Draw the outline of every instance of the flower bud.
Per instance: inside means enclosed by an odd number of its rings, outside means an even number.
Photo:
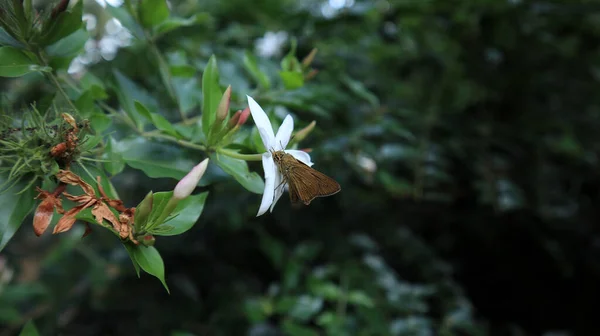
[[[247,107],[241,112],[238,123],[236,124],[239,126],[243,125],[247,120],[250,114],[250,110],[249,107]]]
[[[53,19],[57,17],[58,15],[66,10],[69,4],[69,0],[62,0],[52,9],[51,14],[51,18]]]
[[[293,138],[294,142],[299,142],[306,138],[309,133],[314,129],[316,125],[316,121],[313,120],[311,123],[296,133]]]
[[[147,246],[152,246],[154,245],[156,240],[154,236],[152,235],[144,235],[140,241],[142,245]]]
[[[206,170],[209,160],[210,159],[206,158],[192,169],[186,176],[181,179],[174,189],[173,198],[181,200],[189,196],[193,191],[202,177]]]
[[[318,50],[317,48],[313,48],[309,54],[302,60],[302,65],[304,68],[308,68],[311,64]]]
[[[153,193],[151,190],[140,203],[136,208],[134,219],[134,227],[136,231],[140,231],[144,225],[145,225],[152,210],[153,204]]]
[[[220,121],[221,121],[225,120],[229,112],[229,108],[231,95],[231,85],[229,85],[225,91],[218,106],[217,111],[216,119]]]
[[[237,125],[241,114],[243,112],[240,110],[238,110],[232,117],[228,122],[227,128],[230,129]]]

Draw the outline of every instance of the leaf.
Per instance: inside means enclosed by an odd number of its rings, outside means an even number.
[[[252,192],[258,194],[262,194],[264,190],[264,182],[260,176],[255,172],[250,172],[248,168],[247,162],[239,159],[235,159],[228,156],[217,154],[212,154],[211,159],[226,173],[234,177],[243,187]]]
[[[297,89],[303,86],[304,84],[304,78],[302,73],[293,71],[281,71],[279,74],[283,81],[284,87],[289,90],[292,90]]]
[[[88,71],[82,76],[79,82],[83,90],[91,92],[94,99],[104,99],[108,98],[105,87],[104,82],[90,72]]]
[[[203,101],[202,116],[202,128],[204,135],[208,137],[209,130],[215,119],[218,105],[222,96],[222,92],[219,86],[219,76],[216,58],[213,54],[210,58],[204,70],[202,78],[202,97]]]
[[[298,297],[295,303],[288,313],[289,316],[295,319],[303,322],[307,322],[314,316],[320,312],[322,308],[324,303],[323,299],[319,297],[315,297],[307,295],[302,295]]]
[[[346,75],[342,75],[341,79],[344,84],[355,94],[369,103],[373,107],[378,107],[380,103],[378,97],[367,89],[362,82],[357,81]]]
[[[140,87],[133,81],[125,76],[116,69],[113,73],[117,82],[118,89],[115,91],[123,108],[127,114],[135,123],[140,128],[142,128],[144,124],[144,120],[137,110],[134,103],[136,100],[143,104],[151,112],[158,111],[158,105],[155,99],[144,89]]]
[[[162,259],[158,251],[152,246],[148,247],[142,246],[135,246],[133,252],[135,259],[141,268],[146,272],[158,278],[161,282],[169,294],[170,293],[169,289],[165,281],[164,276],[164,264]]]
[[[37,64],[21,51],[18,49],[6,46],[4,47],[0,47],[0,77],[19,77],[31,72],[42,71],[51,71],[51,68],[47,67],[43,67]]]
[[[369,297],[364,292],[359,290],[355,290],[350,292],[347,297],[348,303],[370,308],[374,307],[374,305],[373,300]]]
[[[270,89],[270,81],[267,75],[260,70],[258,66],[256,57],[250,51],[245,51],[243,59],[243,63],[245,68],[250,74],[253,78],[262,88],[266,89]]]
[[[0,194],[0,204],[3,204],[0,208],[0,251],[4,250],[3,249],[19,228],[27,216],[34,208],[36,201],[34,200],[35,194],[35,189],[31,187],[27,189],[22,193],[18,195],[14,195],[24,186],[14,186],[14,187]]]
[[[29,320],[24,326],[19,335],[20,336],[39,336],[39,333],[32,320]]]
[[[55,43],[47,47],[46,46],[46,51],[49,56],[54,57],[66,57],[71,58],[75,56],[81,52],[89,38],[89,33],[84,29],[80,29],[66,37],[61,39]]]
[[[113,149],[115,145],[115,140],[110,135],[106,144],[104,155],[104,157],[109,161],[103,162],[105,170],[113,176],[114,176],[120,173],[125,168],[125,163],[121,155]]]
[[[63,38],[73,33],[82,27],[83,1],[78,1],[70,11],[66,11],[61,13],[56,17],[47,21],[43,28],[44,34],[42,34],[39,43],[43,46],[51,45]]]
[[[163,35],[171,31],[181,27],[194,25],[209,21],[212,17],[207,13],[198,13],[193,16],[187,19],[176,17],[168,18],[159,25],[155,27],[155,36]]]
[[[281,326],[283,331],[285,335],[294,336],[317,336],[320,334],[313,328],[304,326],[293,321],[289,319],[285,319]]]
[[[206,199],[208,195],[208,192],[204,192],[196,195],[192,195],[180,201],[171,215],[177,215],[174,218],[166,222],[164,226],[169,226],[173,229],[162,233],[155,233],[156,235],[169,236],[177,235],[186,232],[196,224],[203,210]],[[160,229],[163,225],[159,225],[156,229]]]
[[[128,254],[132,262],[138,278],[140,277],[140,266],[138,262],[136,260],[134,254],[135,249],[139,247],[139,246],[134,245],[131,243],[127,243],[123,245],[125,247]]]
[[[10,46],[21,49],[25,48],[25,46],[8,33],[3,27],[0,27],[0,45]]]
[[[91,127],[98,133],[101,133],[109,127],[112,123],[112,119],[107,115],[96,107],[92,109],[98,113],[95,113],[89,118]]]
[[[175,77],[192,78],[196,75],[196,70],[197,69],[192,66],[184,64],[185,65],[174,65],[170,66],[170,71],[172,76]]]
[[[162,131],[167,134],[180,138],[180,136],[169,121],[161,115],[156,113],[152,113],[148,111],[148,110],[143,104],[138,101],[134,101],[135,107],[138,113],[144,117],[154,125],[158,129]]]
[[[169,9],[167,5],[166,0],[141,0],[138,6],[138,10],[139,18],[143,27],[151,28],[160,24],[166,20],[169,16]]]

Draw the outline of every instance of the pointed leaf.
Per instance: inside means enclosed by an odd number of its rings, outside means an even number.
[[[3,204],[0,208],[0,251],[4,250],[3,249],[19,228],[27,216],[33,209],[36,204],[35,198],[35,190],[32,186],[19,195],[14,195],[24,186],[16,186],[3,192],[0,196],[0,204]]]
[[[147,28],[151,28],[160,24],[166,20],[169,16],[169,9],[167,5],[166,0],[141,0],[138,7],[139,18],[143,26]]]
[[[169,289],[165,281],[164,267],[164,263],[157,249],[153,247],[135,246],[133,253],[136,261],[143,270],[148,273],[158,278],[161,282],[167,291],[169,293]]]
[[[258,194],[262,194],[264,190],[264,182],[260,176],[255,172],[250,172],[248,168],[247,162],[239,159],[235,159],[228,156],[216,154],[218,155],[211,155],[211,159],[226,173],[234,177],[243,187],[252,192]]]
[[[73,33],[82,27],[83,1],[78,1],[71,10],[60,13],[57,17],[49,19],[44,26],[43,31],[46,33],[41,36],[40,44],[44,46],[48,46]]]
[[[4,47],[0,47],[0,77],[19,77],[31,72],[40,71],[51,71],[51,68],[47,67],[43,67],[37,64],[21,51],[18,49],[6,46]]]
[[[222,92],[219,85],[219,76],[216,58],[213,54],[209,60],[204,70],[202,78],[202,97],[203,101],[202,116],[202,130],[206,137],[215,119],[218,105],[222,96]]]
[[[180,201],[171,215],[177,216],[172,219],[155,228],[160,229],[164,226],[169,226],[172,228],[165,232],[150,232],[157,235],[168,236],[178,235],[187,231],[195,225],[203,210],[204,204],[208,195],[208,191],[200,194],[190,196]]]
[[[29,320],[24,326],[19,335],[20,336],[39,336],[39,333],[32,320]]]

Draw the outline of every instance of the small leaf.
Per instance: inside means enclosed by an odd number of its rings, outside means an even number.
[[[216,110],[222,96],[222,92],[219,86],[219,76],[216,58],[213,54],[210,58],[204,70],[202,78],[202,97],[203,101],[202,116],[202,130],[205,136],[207,136],[216,116]]]
[[[208,195],[208,191],[203,193],[189,196],[178,203],[176,209],[170,214],[176,216],[174,218],[165,222],[164,226],[170,226],[172,229],[164,233],[152,232],[153,234],[165,236],[171,236],[183,233],[189,230],[198,220],[203,210],[206,199]],[[163,225],[156,227],[156,229],[160,229]]]
[[[153,247],[135,246],[133,252],[135,259],[142,269],[146,272],[158,278],[161,282],[167,291],[170,293],[169,289],[165,281],[164,276],[164,263],[158,251]]]
[[[258,66],[256,57],[251,52],[247,51],[244,54],[243,62],[244,66],[253,78],[262,88],[266,89],[270,89],[270,81],[267,75],[260,70]]]
[[[374,304],[372,299],[366,295],[363,291],[355,290],[356,291],[351,291],[348,295],[348,303],[370,308],[374,307]]]
[[[75,56],[82,51],[85,45],[89,38],[89,33],[84,29],[80,29],[66,37],[47,47],[46,46],[46,51],[49,56],[54,57],[66,57],[71,58]]]
[[[228,156],[218,154],[216,155],[212,154],[211,158],[224,172],[234,177],[243,187],[252,192],[258,194],[262,194],[264,190],[264,182],[260,176],[255,172],[250,172],[248,168],[247,162],[239,159],[235,159]]]
[[[196,68],[192,66],[188,65],[174,65],[170,66],[170,68],[171,76],[176,77],[191,78],[195,76],[196,72]]]
[[[3,249],[19,228],[29,213],[33,210],[36,203],[34,199],[35,195],[35,190],[32,186],[19,195],[15,195],[20,189],[16,186],[8,190],[5,190],[0,196],[0,204],[3,204],[0,208],[0,251],[4,250]]]
[[[155,27],[155,36],[163,35],[171,31],[181,27],[190,26],[202,23],[207,22],[211,19],[210,15],[206,13],[198,13],[193,16],[187,19],[176,17],[168,18],[159,25]]]
[[[125,168],[125,163],[121,155],[113,149],[115,145],[115,140],[110,135],[106,144],[104,156],[108,161],[103,163],[105,170],[113,176],[119,174]]]
[[[42,68],[34,62],[26,55],[21,51],[12,47],[4,46],[6,47],[0,47],[0,77],[19,77],[32,72],[38,71]]]
[[[368,102],[371,106],[375,107],[379,107],[379,100],[377,96],[371,92],[365,87],[363,83],[357,81],[346,75],[342,75],[341,80],[354,94]]]
[[[13,47],[21,49],[25,48],[25,46],[8,33],[3,27],[0,27],[0,45],[10,46]]]
[[[158,110],[158,105],[155,99],[144,89],[118,71],[116,69],[113,73],[115,77],[118,87],[115,91],[123,108],[127,114],[141,130],[144,124],[144,120],[137,110],[134,103],[136,100],[144,105],[151,112]]]
[[[285,319],[282,324],[282,329],[285,335],[294,336],[319,336],[319,333],[313,328],[305,326],[301,324],[295,322],[289,319]]]
[[[307,295],[303,295],[298,297],[295,303],[291,309],[288,313],[289,316],[299,321],[306,322],[321,311],[324,302],[322,298]]]
[[[297,89],[303,86],[304,84],[304,78],[302,73],[290,71],[281,71],[279,74],[283,81],[284,87],[289,90],[292,90]]]
[[[166,133],[167,134],[172,135],[176,137],[181,137],[169,121],[160,114],[154,113],[149,112],[147,108],[141,103],[137,101],[133,102],[138,113],[144,117],[154,125],[158,129]]]
[[[57,17],[47,20],[43,28],[44,33],[41,37],[39,43],[44,46],[51,45],[63,38],[73,33],[82,27],[83,1],[78,1],[70,11],[61,12]]]
[[[140,203],[136,207],[134,226],[136,232],[141,231],[143,227],[145,227],[147,223],[151,213],[153,206],[153,202],[154,196],[151,190]]]
[[[39,336],[39,333],[32,320],[29,320],[24,326],[19,335],[20,336]]]
[[[169,16],[169,9],[167,5],[166,0],[141,0],[139,4],[138,9],[139,18],[143,27],[151,28],[160,24],[166,20]]]
[[[125,243],[124,246],[132,262],[138,278],[140,277],[140,268],[139,264],[136,260],[134,254],[135,249],[139,247],[130,243]]]

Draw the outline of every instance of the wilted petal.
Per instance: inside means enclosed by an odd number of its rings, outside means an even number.
[[[33,225],[35,234],[39,236],[44,233],[53,218],[55,202],[57,200],[53,197],[47,197],[40,203],[36,210],[33,221]]]
[[[275,164],[271,154],[268,152],[262,155],[262,160],[264,172],[265,183],[265,187],[260,207],[257,216],[259,216],[265,213],[273,202],[274,196],[275,181],[277,173]]]
[[[102,202],[97,202],[92,210],[92,214],[95,218],[98,224],[103,225],[103,220],[105,219],[110,222],[117,231],[120,231],[121,224],[113,212],[109,209],[107,205]]]
[[[55,234],[65,232],[71,229],[71,228],[74,224],[76,220],[75,215],[67,215],[65,214],[58,222],[56,226],[54,227],[53,234]]]
[[[264,145],[267,150],[274,148],[275,144],[275,137],[272,126],[268,117],[264,111],[256,101],[251,97],[247,96],[250,112],[259,132],[261,138]]]
[[[72,172],[64,170],[60,170],[55,176],[62,182],[72,185],[79,185],[83,190],[86,194],[91,196],[96,194],[93,187],[84,181],[78,176]]]
[[[312,162],[309,154],[303,151],[297,150],[285,150],[286,153],[290,154],[300,161],[308,165],[308,166],[312,166],[314,163]]]
[[[294,127],[293,119],[291,115],[287,115],[280,127],[276,135],[275,140],[275,150],[284,150],[288,144]]]

